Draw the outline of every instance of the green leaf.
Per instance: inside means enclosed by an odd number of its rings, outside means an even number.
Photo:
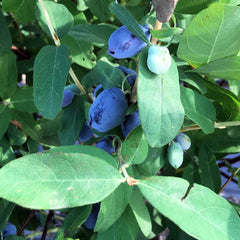
[[[143,176],[149,176],[156,175],[163,166],[165,162],[166,158],[165,157],[166,150],[164,147],[160,148],[153,148],[149,146],[148,149],[148,154],[146,158],[143,163],[139,164],[133,166],[134,172],[139,178]]]
[[[240,48],[240,8],[231,5],[227,5],[216,3],[217,4],[212,4],[209,8],[202,11],[193,19],[185,31],[179,45],[178,52],[178,57],[179,57],[185,60],[195,67],[224,57],[235,55],[239,52]],[[238,24],[232,25],[232,21],[233,17]],[[228,26],[232,26],[231,28]]]
[[[104,22],[111,17],[111,13],[109,9],[109,6],[111,2],[114,2],[111,0],[87,0],[87,5],[94,16],[95,15],[100,21]]]
[[[240,101],[238,97],[236,96],[231,92],[223,88],[212,82],[205,80],[205,84],[207,88],[207,91],[205,95],[209,98],[214,100],[214,102],[216,110],[216,118],[220,121],[224,121],[239,120],[240,116]]]
[[[0,202],[0,232],[3,231],[4,228],[8,222],[13,210],[15,206],[15,204],[7,201],[3,199],[1,199]]]
[[[177,28],[163,28],[160,30],[156,30],[150,29],[150,34],[151,32],[152,37],[156,38],[160,41],[163,42],[167,42],[178,43],[181,37],[180,33],[181,34],[183,33],[183,29],[179,28],[175,27]]]
[[[129,204],[132,210],[140,228],[142,232],[146,237],[151,234],[152,230],[152,226],[151,219],[149,212],[144,201],[144,199],[142,195],[139,191],[139,189],[135,189],[132,194],[131,197]]]
[[[240,98],[240,81],[236,80],[228,80],[229,90],[233,93],[239,98]]]
[[[24,112],[31,112],[29,113],[37,112],[37,109],[34,104],[33,93],[33,87],[28,87],[27,85],[17,89],[17,91],[11,99],[11,103],[15,109]]]
[[[211,77],[219,78],[227,80],[240,80],[240,56],[232,56],[230,57],[222,58],[208,64],[204,65],[201,66],[196,69],[193,70],[193,72],[197,72],[202,74],[207,75]]]
[[[75,97],[70,105],[62,109],[62,115],[61,128],[59,132],[59,137],[61,145],[71,145],[75,143],[80,134],[83,125],[85,121],[84,108],[84,98],[81,96],[75,96]]]
[[[204,95],[206,93],[207,89],[205,85],[204,80],[199,74],[191,72],[188,71],[193,69],[184,61],[178,58],[175,58],[176,63],[177,63],[179,75],[179,79],[187,84],[187,86],[191,86],[195,89],[199,91],[200,93]]]
[[[16,110],[11,110],[11,120],[16,120],[20,122],[21,123],[21,127],[24,132],[33,139],[38,142],[42,139],[43,135],[43,132],[40,125],[38,121],[34,120],[32,114],[28,113],[20,112]]]
[[[62,4],[56,3],[49,1],[44,1],[44,5],[49,16],[52,25],[57,35],[60,39],[66,35],[69,31],[73,25],[73,21],[74,21],[73,17],[66,7]],[[37,3],[36,18],[44,32],[50,37],[51,37],[50,30],[49,32],[48,24],[45,17],[44,12],[43,12],[39,3]]]
[[[17,74],[16,57],[12,51],[8,51],[7,53],[3,54],[0,55],[0,97],[4,99],[11,97],[15,92],[17,88]]]
[[[69,49],[71,53],[72,61],[77,64],[88,69],[92,69],[96,64],[96,56],[93,52],[93,46],[89,43],[80,41],[69,36],[65,36],[61,41],[61,43],[65,44]]]
[[[71,153],[67,154],[59,153],[39,153],[24,156],[21,160],[13,161],[3,167],[0,171],[0,196],[8,200],[16,203],[24,207],[38,209],[55,209],[75,207],[98,202],[107,197],[122,182],[122,178],[119,172],[100,158],[85,154]],[[6,173],[9,178],[6,179]]]
[[[94,229],[94,231],[101,232],[105,231],[114,224],[117,220],[122,214],[127,206],[132,193],[132,187],[131,187],[126,183],[120,185],[117,189],[101,202],[100,209],[97,220],[96,225]]]
[[[35,104],[39,111],[45,118],[50,119],[54,119],[61,108],[63,97],[63,93],[66,82],[66,80],[70,66],[71,61],[69,57],[68,49],[63,44],[58,47],[52,46],[46,46],[41,49],[37,55],[35,59],[34,66],[33,80],[34,94],[34,100]]]
[[[3,14],[2,10],[0,10],[0,24],[1,28],[0,35],[0,50],[1,54],[8,52],[11,48],[12,44],[12,41],[9,29],[5,18]]]
[[[2,3],[2,7],[4,11],[9,12],[14,12],[14,17],[20,21],[20,23],[27,23],[33,20],[35,16],[34,15],[35,11],[35,7],[36,1],[28,0],[3,0]]]
[[[117,163],[113,158],[113,157],[101,149],[100,149],[96,147],[85,145],[74,145],[70,146],[67,146],[55,147],[47,151],[50,153],[81,153],[86,155],[90,155],[94,157],[100,158],[105,161],[112,166],[117,169]]]
[[[101,83],[102,84],[104,89],[110,88],[113,87],[117,87],[121,88],[122,87],[122,83],[125,76],[123,72],[119,69],[115,67],[114,67],[108,62],[104,60],[106,59],[102,59],[97,62],[97,63],[95,67],[89,73],[85,75],[82,81],[84,85],[88,88],[92,87],[93,85]]]
[[[205,134],[208,134],[214,132],[214,123],[216,116],[216,112],[214,107],[212,103],[207,98],[188,88],[181,87],[181,100],[184,107],[185,113],[188,118],[192,120],[198,125],[199,125]]]
[[[15,155],[13,150],[11,146],[10,145],[9,141],[3,136],[0,141],[0,166],[2,166],[9,162],[10,161],[14,159],[15,159]]]
[[[79,11],[85,11],[87,8],[88,10],[88,8],[86,4],[87,0],[77,0],[77,5],[78,3],[77,8]]]
[[[177,4],[175,9],[175,13],[190,14],[195,14],[206,8],[212,3],[218,1],[216,0],[191,0],[193,1],[185,0],[179,0]]]
[[[184,179],[173,177],[168,177],[154,176],[139,181],[138,185],[141,191],[148,201],[162,214],[179,226],[183,231],[196,238],[202,240],[208,239],[217,240],[233,240],[237,239],[240,233],[240,222],[239,217],[232,206],[224,199],[207,188],[200,185],[196,184],[187,192],[188,188],[188,182]]]
[[[10,113],[9,108],[5,105],[0,105],[0,139],[1,139],[7,130],[9,125],[10,117]]]
[[[170,142],[177,134],[182,125],[184,117],[184,110],[180,98],[180,93],[178,77],[178,73],[176,65],[173,59],[170,68],[167,73],[158,75],[150,72],[146,64],[147,60],[148,49],[144,48],[142,51],[140,57],[138,79],[138,89],[137,94],[138,100],[139,114],[142,127],[147,139],[150,146],[155,147],[160,147]]]
[[[199,169],[201,181],[201,185],[205,186],[209,188],[213,191],[217,193],[219,193],[219,191],[221,187],[221,178],[219,169],[215,156],[211,150],[205,145],[201,145],[199,151]]]
[[[86,205],[88,206],[79,207],[71,209],[67,214],[61,226],[57,232],[54,237],[54,240],[60,239],[62,238],[58,238],[61,233],[64,232],[65,234],[73,229],[80,227],[82,223],[86,220],[89,215],[91,211],[91,205]]]
[[[11,145],[19,145],[19,146],[25,143],[27,139],[27,136],[20,130],[16,127],[14,125],[10,124],[7,132],[8,137]]]
[[[141,126],[139,126],[133,130],[127,137],[122,144],[121,152],[124,162],[128,164],[137,164],[141,163],[146,159],[148,152],[148,143],[142,130]]]
[[[148,39],[144,32],[141,28],[138,23],[131,14],[127,11],[125,7],[124,7],[119,4],[115,3],[111,3],[109,8],[117,17],[122,23],[122,24],[126,26],[130,32],[131,32],[140,39],[148,44],[150,44]]]
[[[127,208],[122,216],[110,227],[105,231],[103,232],[99,232],[98,235],[97,240],[115,239],[120,240],[135,240],[138,229],[139,228],[136,229],[137,224],[134,216],[130,208]]]
[[[206,142],[208,146],[213,152],[222,153],[235,153],[240,152],[240,127],[234,126],[236,127],[231,127],[224,129],[217,129],[216,128],[215,133],[204,136],[203,140],[202,141]]]
[[[108,40],[110,36],[116,29],[116,27],[112,25],[108,24],[101,24],[97,25],[89,24],[80,24],[71,28],[71,29],[68,34],[70,36],[79,41],[83,41],[86,42],[102,47],[108,44]]]

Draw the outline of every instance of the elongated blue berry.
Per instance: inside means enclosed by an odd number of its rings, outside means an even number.
[[[125,121],[124,122],[121,126],[122,130],[124,136],[127,137],[128,134],[135,128],[140,124],[139,114],[136,110],[136,112],[134,112],[127,116]]]
[[[190,148],[191,144],[191,140],[187,135],[183,133],[179,133],[175,138],[174,141],[177,141],[181,146],[184,151],[188,150]]]
[[[91,106],[89,112],[89,126],[100,132],[106,132],[119,125],[123,122],[126,111],[127,111],[128,105],[127,101],[122,90],[114,87],[115,88],[110,88],[103,91],[98,95],[96,99]]]
[[[115,31],[114,31],[110,37],[108,43],[109,48],[108,49],[108,53],[113,57],[119,59],[125,58],[129,58],[135,55],[140,52],[143,48],[147,46],[147,43],[144,42],[129,31],[125,25],[122,26]],[[150,33],[149,29],[147,26],[143,26],[139,25],[143,30],[150,41],[151,34],[150,36]]]

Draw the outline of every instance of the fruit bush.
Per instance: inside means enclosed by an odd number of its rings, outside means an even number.
[[[218,194],[224,189],[217,160],[230,153],[238,153],[240,149],[240,15],[240,0],[200,0],[196,1],[180,0],[118,0],[58,0],[54,1],[32,0],[2,0],[0,15],[0,175],[0,224],[1,238],[16,239],[27,238],[25,228],[41,235],[44,240],[48,232],[54,232],[54,240],[71,239],[110,240],[115,239],[132,240],[155,239],[164,231],[168,239],[237,240],[240,235],[239,206],[230,202]],[[228,180],[239,177],[238,170],[226,163],[232,175]],[[59,219],[61,225],[50,224]],[[43,228],[36,230],[41,222]]]

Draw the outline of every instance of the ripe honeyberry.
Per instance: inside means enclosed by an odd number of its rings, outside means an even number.
[[[89,126],[93,128],[99,132],[106,132],[119,125],[123,122],[126,111],[127,111],[128,105],[127,101],[122,90],[118,88],[114,87],[105,90],[101,92],[91,106],[89,112]]]
[[[131,87],[134,85],[137,77],[137,74],[134,70],[126,68],[125,66],[118,66],[119,69],[126,75],[131,75],[127,77],[127,80]]]
[[[171,57],[169,53],[169,50],[165,47],[154,45],[155,46],[150,46],[148,52],[147,65],[149,70],[154,73],[157,74],[162,74],[166,73],[169,69],[171,65]]]
[[[64,90],[63,100],[62,104],[62,108],[67,106],[71,104],[74,97],[74,93],[78,94],[79,92],[79,90],[77,86],[72,84],[71,84],[67,86],[66,86]]]
[[[122,130],[124,136],[127,137],[128,134],[135,128],[140,124],[139,113],[136,111],[127,116],[125,121],[124,122],[121,126]]]
[[[184,153],[182,148],[180,144],[177,142],[172,141],[172,143],[168,147],[167,152],[167,156],[168,160],[171,165],[172,166],[176,169],[182,165],[183,161],[183,153]]]
[[[17,233],[17,231],[16,226],[10,223],[8,223],[5,227],[2,232],[3,234],[3,238],[5,238],[10,235],[16,235]]]
[[[179,133],[175,138],[174,141],[178,142],[181,146],[184,151],[188,150],[190,148],[191,144],[191,140],[187,135],[183,133]]]
[[[119,59],[125,58],[129,58],[135,55],[141,51],[147,44],[130,32],[127,27],[124,24],[123,26],[119,28],[111,34],[111,35],[108,42],[109,47],[108,49],[108,53],[113,57]],[[146,35],[149,40],[151,36],[150,33],[149,29],[147,25],[143,26],[140,25],[140,26]]]
[[[103,138],[94,146],[97,147],[105,151],[111,155],[115,152],[115,150],[111,143],[109,142],[104,138]]]
[[[96,224],[97,219],[100,208],[100,203],[95,203],[97,204],[93,204],[91,212],[87,219],[83,224],[87,229],[94,229],[94,228]]]
[[[93,133],[92,131],[86,123],[85,122],[82,128],[80,133],[79,138],[81,142],[85,142],[92,138],[93,134]]]

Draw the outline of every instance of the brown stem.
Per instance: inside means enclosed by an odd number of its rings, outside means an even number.
[[[52,219],[54,215],[54,211],[52,210],[50,210],[46,221],[45,224],[43,231],[43,233],[41,239],[41,240],[45,240],[46,238],[47,233],[49,224],[50,224],[50,222]]]
[[[162,23],[160,21],[156,20],[154,28],[154,30],[161,30],[162,26]],[[151,39],[151,43],[153,44],[157,44],[157,40],[159,39],[155,38],[152,37]]]
[[[29,222],[35,214],[36,212],[36,210],[32,210],[30,214],[26,220],[25,222],[17,233],[17,236],[21,236],[22,233],[26,227]]]

